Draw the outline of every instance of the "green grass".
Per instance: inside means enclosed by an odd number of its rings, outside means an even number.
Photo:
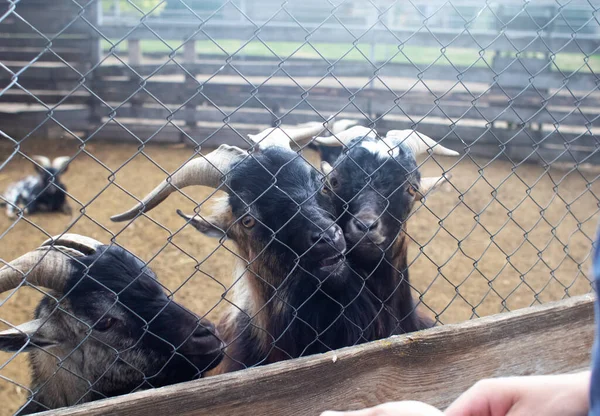
[[[342,59],[346,61],[365,61],[365,57],[380,63],[390,60],[395,63],[407,63],[411,62],[421,67],[429,65],[454,65],[458,67],[485,67],[487,62],[491,64],[495,51],[486,51],[483,56],[485,61],[480,57],[478,50],[465,48],[447,48],[443,55],[439,48],[406,45],[399,50],[397,46],[389,44],[376,45],[374,49],[368,44],[311,43],[312,45],[289,42],[267,42],[268,47],[258,41],[253,41],[243,46],[243,42],[236,40],[217,40],[218,46],[212,41],[197,41],[196,49],[200,55],[221,55],[226,56],[235,52],[239,55],[272,58],[278,57],[283,58],[293,57],[298,58],[318,58],[323,57],[331,61]],[[584,73],[590,71],[584,64],[585,55],[573,53],[563,53],[556,56],[552,70],[560,70],[566,73],[570,73],[579,69]],[[161,53],[168,54],[182,44],[177,41],[166,41],[167,44],[158,40],[142,40],[142,53]],[[588,64],[595,72],[600,70],[600,53],[589,57]],[[122,54],[126,51],[127,45],[124,41],[117,50]],[[524,53],[523,57],[540,57],[540,53]],[[109,50],[111,45],[107,42],[103,42],[105,51]],[[514,57],[514,52],[507,55]],[[179,53],[183,52],[180,48]]]

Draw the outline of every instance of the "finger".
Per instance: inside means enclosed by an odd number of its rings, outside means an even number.
[[[444,413],[445,416],[486,416],[505,415],[510,409],[515,400],[515,391],[502,379],[487,379],[479,382],[465,392],[448,407]]]
[[[403,401],[399,402],[392,402],[383,404],[372,408],[348,412],[333,412],[331,411],[322,413],[321,416],[443,416],[444,414],[436,408],[424,403],[415,401]]]
[[[367,408],[369,409],[365,409],[354,411],[349,411],[345,412],[341,411],[328,411],[324,412],[319,416],[378,416],[379,414],[375,408]]]

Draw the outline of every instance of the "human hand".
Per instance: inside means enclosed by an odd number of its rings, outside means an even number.
[[[548,416],[584,416],[588,414],[590,381],[590,371],[566,375],[516,377],[489,379],[480,381],[460,396],[445,412],[445,416],[517,416],[541,415]]]
[[[403,401],[399,402],[391,402],[379,405],[371,408],[355,411],[344,412],[330,411],[323,412],[320,416],[443,416],[444,414],[437,409],[424,403],[415,401]]]

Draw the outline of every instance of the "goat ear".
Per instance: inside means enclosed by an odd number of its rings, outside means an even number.
[[[24,352],[28,352],[37,347],[44,347],[56,344],[42,333],[41,328],[45,321],[42,319],[37,319],[4,331],[0,332],[0,351],[12,352],[16,352],[20,351]]]
[[[58,171],[62,173],[66,172],[68,168],[68,165],[71,159],[69,156],[62,156],[54,159],[52,163],[52,167]]]
[[[178,215],[187,220],[192,226],[205,235],[210,237],[219,238],[226,236],[225,231],[229,225],[225,224],[216,223],[214,224],[204,219],[197,215],[192,215],[194,216],[184,214],[181,210],[177,210]],[[216,218],[211,218],[213,221],[218,222]]]
[[[420,201],[427,195],[441,188],[444,184],[448,183],[448,180],[453,176],[450,174],[446,174],[445,176],[437,177],[426,177],[421,179],[419,187],[419,192],[417,192],[415,198]]]
[[[44,156],[39,155],[35,155],[30,158],[35,162],[34,166],[35,170],[39,173],[44,173],[48,168],[52,167],[52,165],[50,159]]]

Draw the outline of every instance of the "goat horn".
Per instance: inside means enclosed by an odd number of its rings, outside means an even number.
[[[150,211],[162,202],[172,193],[179,189],[195,185],[202,185],[217,188],[221,185],[223,176],[228,173],[232,164],[246,152],[236,146],[222,145],[220,147],[203,157],[196,158],[189,161],[178,170],[170,176],[170,179],[165,180],[152,191],[138,204],[125,212],[111,217],[111,221],[118,222],[132,219],[140,213]]]
[[[355,126],[329,137],[316,137],[315,140],[318,143],[325,146],[336,147],[346,146],[354,139],[358,137],[368,137],[377,138],[377,132],[373,129],[368,127],[360,126]]]
[[[54,246],[54,248],[50,247],[39,248],[22,256],[0,269],[0,293],[16,288],[25,281],[36,286],[44,287],[61,292],[63,291],[66,278],[74,272],[74,265],[70,262],[70,258],[67,254],[76,257],[84,254],[72,249]]]
[[[347,119],[344,119],[340,120],[334,121],[331,131],[334,135],[341,133],[346,130],[347,130],[352,127],[358,125],[358,120]]]
[[[76,234],[68,233],[61,235],[52,237],[41,244],[41,247],[60,246],[75,250],[86,255],[90,255],[96,252],[98,248],[102,246],[102,243],[92,238]]]
[[[44,168],[48,168],[52,167],[52,165],[51,160],[47,157],[39,155],[35,155],[30,158],[33,160],[43,167]]]
[[[258,144],[260,148],[276,147],[280,147],[291,150],[290,141],[295,142],[299,147],[310,141],[316,135],[324,131],[324,129],[328,126],[329,120],[324,123],[314,122],[305,123],[299,126],[288,128],[275,127],[266,129],[259,133],[254,135],[250,134],[248,136],[254,143]]]
[[[441,188],[446,184],[447,184],[452,177],[452,173],[446,173],[445,176],[433,177],[425,177],[421,178],[419,186],[419,193],[416,199],[419,200],[431,193],[432,193]]]
[[[384,140],[390,147],[395,147],[402,144],[411,149],[415,157],[421,154],[426,154],[430,148],[433,154],[447,156],[457,156],[460,154],[453,150],[444,147],[429,137],[421,133],[409,129],[407,130],[392,130],[388,132]]]
[[[287,150],[291,150],[290,141],[294,142],[299,146],[301,146],[312,139],[317,134],[323,131],[323,124],[316,122],[310,126],[286,128],[276,127],[272,127],[262,131],[257,134],[249,134],[248,138],[258,145],[260,148],[265,149],[269,147],[281,147]]]

